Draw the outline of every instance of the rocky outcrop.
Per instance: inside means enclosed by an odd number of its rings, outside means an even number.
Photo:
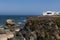
[[[19,27],[19,25],[15,23],[15,21],[11,19],[8,19],[5,24],[1,27],[0,28],[0,39],[3,40],[9,40],[15,37],[17,31],[18,32],[20,30]]]
[[[59,30],[59,26],[58,27],[59,19],[60,17],[59,18],[55,16],[40,16],[40,17],[31,17],[27,19],[27,21],[25,25],[25,29],[26,31],[30,31],[30,34],[28,34],[28,35],[33,35],[28,37],[30,37],[30,40],[60,40],[60,30]],[[31,34],[31,33],[33,33]],[[58,19],[58,20],[57,20]],[[58,21],[58,22],[57,21]],[[60,25],[60,24],[59,25]],[[26,36],[27,36],[27,35]]]

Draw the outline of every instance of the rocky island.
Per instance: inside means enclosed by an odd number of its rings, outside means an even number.
[[[20,27],[20,25],[13,20],[11,19],[6,20],[6,23],[5,24],[0,26],[0,40],[60,40],[60,15],[56,15],[52,16],[40,16],[32,17],[28,17],[26,20],[26,22],[22,30]]]

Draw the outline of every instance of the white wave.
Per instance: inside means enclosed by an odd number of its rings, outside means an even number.
[[[23,20],[23,22],[26,22],[26,20]]]
[[[22,24],[22,22],[18,22],[18,24]]]

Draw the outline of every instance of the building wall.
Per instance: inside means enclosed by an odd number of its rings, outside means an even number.
[[[58,12],[46,11],[48,12],[43,12],[43,15],[59,15],[59,12]],[[51,13],[52,14],[47,14],[47,13]]]

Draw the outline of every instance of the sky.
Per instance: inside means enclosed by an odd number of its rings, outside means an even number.
[[[46,11],[60,11],[60,0],[0,0],[0,15],[39,15]]]

